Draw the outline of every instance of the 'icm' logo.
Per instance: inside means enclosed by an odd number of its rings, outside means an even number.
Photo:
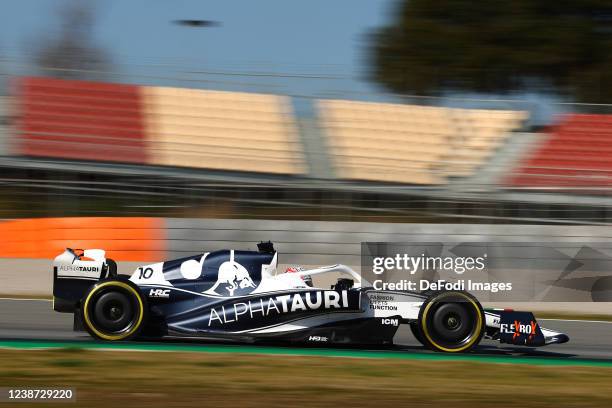
[[[151,289],[149,293],[149,297],[156,298],[169,298],[170,296],[170,290],[168,289]]]
[[[382,324],[385,325],[398,326],[399,324],[399,323],[398,319],[384,318],[382,320]]]

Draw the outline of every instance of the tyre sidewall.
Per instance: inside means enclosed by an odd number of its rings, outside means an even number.
[[[417,328],[419,335],[417,339],[427,347],[435,351],[456,353],[457,352],[467,352],[480,343],[486,328],[486,321],[484,311],[480,303],[474,296],[467,292],[461,291],[448,291],[446,292],[439,292],[431,295],[422,305],[419,312]],[[448,347],[438,344],[433,340],[431,335],[427,331],[425,319],[429,318],[427,314],[429,309],[427,305],[443,300],[447,297],[452,297],[454,296],[462,297],[474,307],[478,314],[478,319],[476,323],[480,325],[480,329],[476,333],[472,335],[469,341],[465,344],[455,348]]]
[[[117,277],[99,281],[88,290],[81,300],[81,318],[83,326],[91,336],[98,340],[117,341],[129,340],[137,337],[145,325],[148,317],[148,305],[146,299],[141,293],[136,285],[127,279],[121,277]],[[100,328],[95,327],[95,319],[91,319],[94,314],[94,298],[102,289],[116,287],[129,296],[133,296],[134,304],[138,305],[137,323],[125,333],[120,333],[116,334],[106,333]]]
[[[422,345],[428,347],[428,345],[424,342],[422,333],[420,328],[418,322],[413,322],[411,323],[410,324],[410,329],[415,339]]]

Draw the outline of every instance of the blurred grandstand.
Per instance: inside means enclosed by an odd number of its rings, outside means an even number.
[[[313,116],[296,115],[294,99],[281,95],[81,81],[39,77],[11,77],[8,95],[0,99],[0,162],[3,197],[0,203],[0,218],[51,215],[159,215],[163,216],[408,222],[557,223],[609,223],[612,218],[609,190],[612,184],[612,116],[601,114],[567,114],[543,129],[529,129],[529,111],[518,109],[467,109],[432,103],[385,103],[335,99],[309,99]]]

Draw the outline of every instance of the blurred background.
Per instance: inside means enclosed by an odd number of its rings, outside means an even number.
[[[32,348],[61,341],[61,350],[35,351],[0,350],[0,384],[30,388],[74,386],[80,405],[93,407],[129,401],[132,407],[204,406],[249,406],[371,406],[375,400],[383,405],[476,407],[521,396],[522,406],[610,406],[609,375],[604,366],[612,357],[612,270],[612,0],[512,1],[488,0],[2,0],[0,12],[0,346]],[[159,355],[84,351],[90,336],[72,331],[73,315],[52,312],[52,259],[67,248],[102,248],[126,275],[141,265],[226,248],[256,250],[256,242],[269,240],[279,252],[279,273],[291,265],[315,266],[342,263],[361,270],[361,242],[445,243],[444,249],[462,250],[458,243],[524,243],[530,250],[508,252],[509,265],[526,265],[533,278],[533,302],[507,302],[516,298],[478,295],[485,305],[534,311],[539,318],[571,319],[543,323],[570,336],[570,343],[527,352],[488,343],[478,350],[478,361],[400,361],[393,350],[387,359],[319,359],[309,350],[301,358],[283,350],[264,356],[247,356],[244,348],[228,348],[229,353]],[[422,352],[406,325],[395,338],[409,354]],[[531,257],[541,256],[560,268],[544,272],[530,267]],[[521,365],[482,363],[509,362],[517,356]],[[163,345],[186,351],[185,343]],[[492,282],[509,275],[489,273]],[[146,344],[141,350],[154,350],[161,345]]]
[[[0,214],[3,218],[80,215],[138,215],[358,221],[485,223],[609,223],[612,116],[607,116],[612,88],[612,56],[611,5],[600,1],[569,1],[553,9],[526,1],[484,5],[466,1],[369,1],[352,8],[349,1],[291,4],[270,0],[221,5],[197,1],[39,1],[14,2],[3,12],[0,33],[2,196]],[[24,12],[36,6],[37,13]]]
[[[567,1],[553,5],[528,1],[498,2],[395,0],[289,2],[277,0],[219,2],[140,0],[122,1],[26,0],[5,5],[0,21],[0,205],[1,257],[47,259],[62,246],[100,246],[121,252],[118,260],[137,261],[267,239],[285,242],[285,252],[298,256],[358,256],[359,241],[411,239],[512,237],[610,240],[612,167],[612,6],[608,1]],[[113,217],[100,222],[90,217]]]
[[[24,389],[75,387],[79,405],[91,407],[129,402],[132,407],[185,406],[360,406],[382,405],[477,407],[521,396],[521,406],[608,406],[612,331],[612,136],[612,0],[526,1],[416,0],[2,0],[0,12],[0,385]],[[131,274],[137,266],[225,248],[255,250],[257,242],[272,240],[279,254],[279,273],[296,264],[306,267],[341,263],[361,271],[361,242],[445,243],[435,255],[458,255],[473,243],[509,244],[508,270],[487,273],[492,282],[517,279],[523,266],[534,279],[520,282],[530,297],[477,294],[484,305],[534,311],[539,318],[571,319],[542,323],[569,335],[571,342],[545,350],[498,347],[488,340],[478,351],[477,361],[445,361],[423,351],[405,325],[395,337],[412,362],[390,349],[385,358],[343,359],[317,358],[315,349],[293,355],[288,349],[272,349],[268,355],[248,356],[245,347],[179,343],[127,345],[142,350],[223,351],[219,353],[167,354],[88,352],[81,347],[100,348],[83,332],[73,332],[73,315],[52,311],[52,259],[67,248],[103,248],[122,274]],[[315,277],[315,285],[328,288],[339,276]],[[559,268],[530,267],[539,256]],[[350,349],[351,357],[379,356]],[[433,270],[430,276],[449,278]]]
[[[355,8],[350,1],[290,4],[271,0],[226,4],[191,1],[40,1],[13,2],[0,17],[0,118],[1,218],[91,215],[149,215],[153,216],[448,223],[608,224],[610,217],[612,111],[607,103],[612,92],[612,5],[604,1],[571,1],[552,7],[525,1],[485,5],[468,1],[368,1]]]

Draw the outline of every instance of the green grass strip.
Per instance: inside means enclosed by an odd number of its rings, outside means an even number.
[[[378,351],[372,350],[339,349],[321,348],[300,348],[256,346],[248,345],[227,345],[209,344],[197,345],[162,343],[126,343],[83,342],[20,340],[0,340],[0,348],[29,350],[44,349],[64,349],[68,348],[94,350],[148,351],[159,352],[237,353],[276,355],[330,357],[388,359],[445,361],[514,364],[557,366],[579,366],[612,367],[612,360],[568,359],[561,358],[500,356],[487,356],[472,354],[421,353],[408,351],[382,350]]]

